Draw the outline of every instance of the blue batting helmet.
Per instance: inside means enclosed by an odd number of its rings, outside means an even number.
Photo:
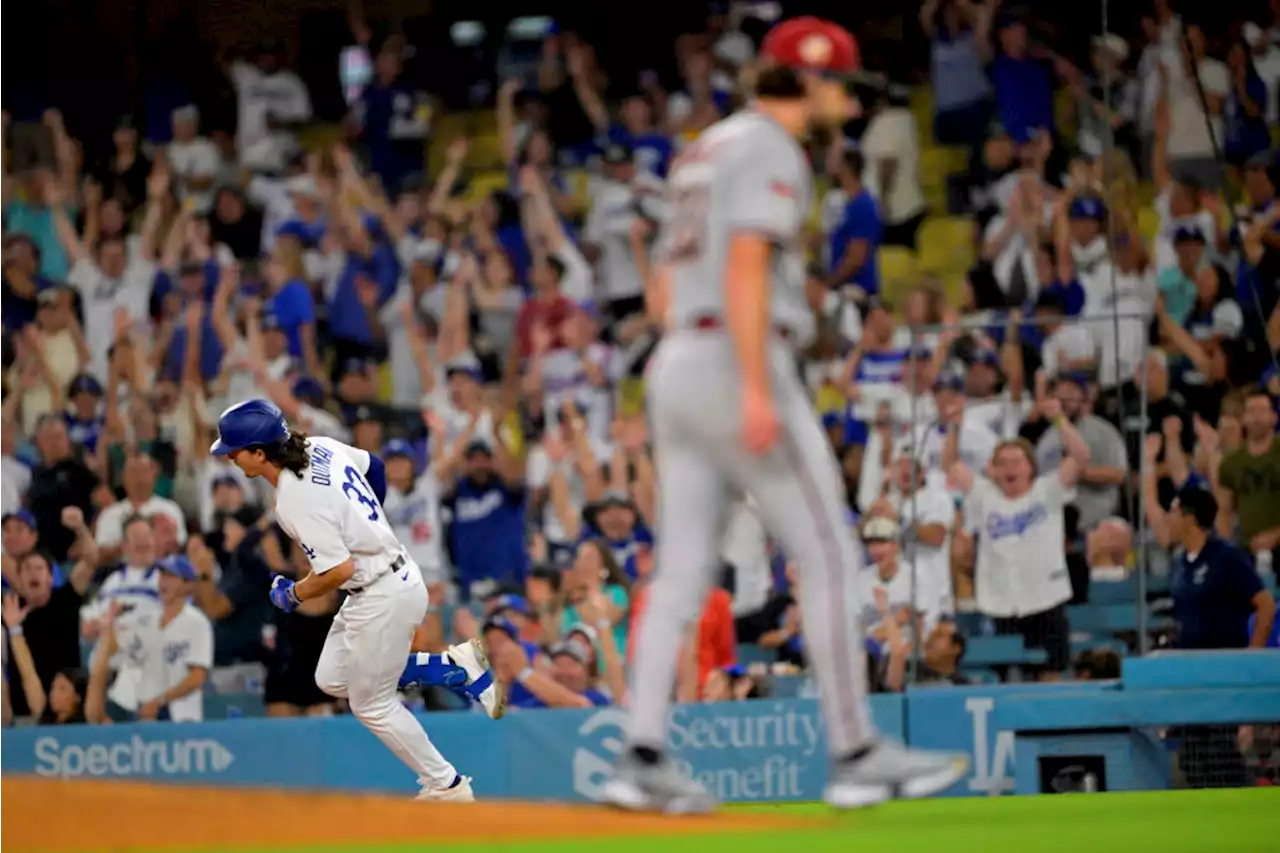
[[[273,403],[264,399],[253,399],[226,409],[218,420],[218,439],[209,447],[212,455],[226,455],[235,451],[253,446],[281,444],[289,437],[289,431],[283,412]]]

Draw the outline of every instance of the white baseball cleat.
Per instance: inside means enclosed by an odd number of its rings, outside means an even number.
[[[435,788],[429,788],[424,785],[415,799],[419,801],[452,802],[476,802],[471,785],[471,777],[461,776],[458,784],[452,787],[443,789]]]
[[[486,713],[493,719],[500,719],[505,713],[507,697],[505,688],[493,672],[480,640],[473,639],[467,642],[449,647],[444,653],[452,662],[466,671],[468,678],[467,686],[461,691],[480,702]]]

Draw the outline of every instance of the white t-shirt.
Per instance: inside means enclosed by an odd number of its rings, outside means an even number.
[[[634,208],[635,194],[630,185],[615,181],[603,180],[593,182],[590,211],[584,224],[583,239],[600,247],[599,267],[602,299],[609,301],[639,296],[643,293],[643,287],[630,242],[630,229],[638,218]]]
[[[1154,274],[1149,271],[1127,275],[1116,272],[1116,293],[1114,297],[1109,289],[1102,293],[1095,312],[1092,301],[1086,308],[1084,315],[1089,321],[1087,325],[1096,345],[1099,386],[1106,388],[1115,387],[1117,350],[1119,355],[1119,379],[1122,384],[1133,379],[1146,351],[1147,327],[1154,303],[1156,284]],[[1118,341],[1112,305],[1118,306],[1119,320],[1119,336]]]
[[[988,424],[966,409],[959,429],[957,450],[961,461],[972,471],[981,471],[985,469],[999,440]],[[898,442],[897,453],[915,453],[926,476],[946,482],[941,466],[942,453],[945,441],[945,431],[939,426],[917,425],[912,436]]]
[[[273,248],[276,232],[283,224],[296,215],[296,210],[285,180],[255,175],[246,186],[246,196],[263,210],[263,222],[260,244],[263,253],[268,252]]]
[[[213,178],[217,173],[221,164],[221,157],[214,143],[203,137],[198,137],[186,142],[173,141],[166,147],[169,165],[177,181],[176,187],[180,200],[194,199],[196,211],[206,213],[211,207],[215,190],[213,186],[200,190],[190,189],[186,184],[186,178],[202,179]]]
[[[120,279],[108,279],[93,261],[86,258],[74,264],[68,275],[68,280],[80,293],[84,318],[84,334],[92,356],[90,370],[101,379],[107,378],[108,353],[114,341],[114,316],[117,308],[125,308],[135,324],[150,324],[149,302],[156,271],[155,263],[133,256],[128,262]]]
[[[1254,67],[1266,86],[1265,118],[1268,125],[1273,126],[1280,122],[1280,47],[1271,42],[1266,53],[1262,55],[1253,54],[1252,58]]]
[[[212,624],[206,615],[189,602],[169,623],[161,628],[159,653],[148,665],[148,691],[140,693],[149,700],[176,686],[186,679],[191,668],[201,668],[207,670],[212,667],[214,655],[214,637]],[[197,689],[168,704],[169,718],[175,722],[199,722],[203,720],[203,690]]]
[[[322,574],[351,559],[355,565],[355,574],[341,586],[346,589],[364,587],[386,573],[395,557],[405,552],[365,476],[370,461],[367,452],[328,438],[315,437],[308,440],[309,466],[299,476],[289,471],[282,472],[278,480],[275,509],[277,524],[307,553],[313,573]]]
[[[919,574],[913,578],[912,566],[901,558],[892,576],[887,579],[882,578],[879,567],[871,563],[857,572],[863,629],[870,634],[881,622],[883,618],[896,618],[898,612],[904,607],[923,614],[926,630],[935,623],[942,614],[940,609],[941,599],[931,579]],[[881,618],[876,598],[877,591],[882,591],[887,598],[888,614]],[[910,631],[909,626],[904,626],[903,631]]]
[[[983,399],[969,399],[966,403],[965,416],[983,424],[1001,440],[1013,439],[1017,437],[1021,426],[1032,407],[1031,392],[1024,391],[1021,401],[1015,402],[1007,389],[994,397]]]
[[[184,515],[176,502],[157,495],[153,495],[137,507],[127,499],[119,501],[103,509],[99,515],[95,525],[95,539],[99,547],[112,548],[120,546],[123,540],[125,523],[132,517],[136,515],[152,518],[158,515],[165,515],[175,522],[178,532],[178,546],[185,544],[187,534]]]
[[[990,617],[1011,617],[1042,613],[1070,599],[1072,594],[1064,553],[1065,540],[1063,510],[1067,497],[1056,472],[1037,478],[1028,493],[1015,500],[1009,499],[986,477],[977,476],[965,506],[965,528],[976,536],[975,594],[979,610]]]
[[[6,454],[0,461],[0,513],[5,514],[15,512],[22,507],[25,495],[30,485],[32,474],[29,466]]]
[[[1084,325],[1064,323],[1046,338],[1042,346],[1042,365],[1046,375],[1051,378],[1056,377],[1066,362],[1097,358],[1096,344],[1093,337]]]
[[[236,90],[238,104],[237,145],[242,165],[255,170],[277,171],[283,168],[287,154],[297,146],[296,139],[288,131],[273,131],[268,128],[268,115],[289,122],[302,122],[311,119],[312,108],[308,93],[300,78],[291,71],[282,69],[267,75],[254,65],[236,61],[230,68],[230,77]]]
[[[1190,158],[1210,158],[1214,156],[1213,144],[1209,137],[1204,111],[1195,84],[1187,77],[1182,62],[1171,65],[1169,89],[1170,129],[1167,144],[1168,155],[1171,159]],[[1229,72],[1225,64],[1213,58],[1207,57],[1197,63],[1200,82],[1207,96],[1227,97],[1231,89]],[[1212,118],[1214,139],[1220,142],[1225,139],[1223,119],[1220,112]]]
[[[909,109],[898,107],[889,107],[877,113],[870,121],[861,139],[860,149],[865,159],[864,183],[880,204],[884,221],[888,224],[902,223],[919,214],[926,206],[918,176],[919,146],[919,133],[915,119]],[[893,161],[897,164],[892,184],[892,192],[886,196],[879,184],[879,167],[883,161]]]
[[[417,478],[409,492],[402,492],[393,486],[388,485],[383,507],[396,537],[403,545],[422,571],[424,581],[429,584],[446,580],[442,543],[442,526],[440,508],[440,487],[433,470],[429,469]]]

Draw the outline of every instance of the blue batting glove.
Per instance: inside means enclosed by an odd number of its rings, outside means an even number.
[[[295,582],[282,576],[276,576],[273,580],[269,596],[271,603],[278,608],[287,613],[291,612],[297,608],[301,602],[294,590]]]

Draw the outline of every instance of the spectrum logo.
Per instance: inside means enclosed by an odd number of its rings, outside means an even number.
[[[35,742],[36,774],[43,776],[60,778],[154,776],[217,774],[224,772],[234,761],[235,756],[223,744],[211,739],[169,740],[146,740],[139,734],[125,742],[108,744],[96,743],[87,745],[71,744],[63,746],[56,737],[42,737]]]

